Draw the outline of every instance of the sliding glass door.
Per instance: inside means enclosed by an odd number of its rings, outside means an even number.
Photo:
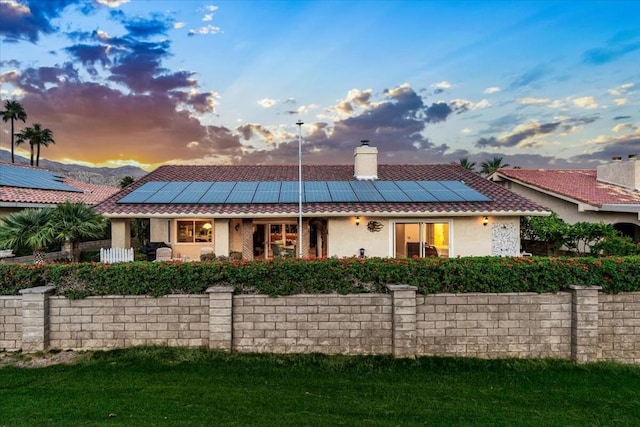
[[[395,223],[394,250],[396,258],[429,257],[449,257],[449,252],[450,228],[448,222],[413,222],[409,223]]]

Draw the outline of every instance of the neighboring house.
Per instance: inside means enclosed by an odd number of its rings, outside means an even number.
[[[0,218],[5,217],[12,213],[27,208],[35,208],[48,207],[65,202],[83,202],[90,205],[95,205],[116,193],[119,189],[111,186],[90,184],[63,177],[44,169],[12,164],[0,163]]]
[[[299,197],[298,166],[162,166],[98,205],[96,209],[111,219],[113,247],[130,247],[130,221],[134,218],[151,218],[151,241],[164,242],[172,246],[174,257],[198,259],[202,250],[213,250],[217,256],[227,256],[232,252],[242,253],[243,259],[268,258],[286,253],[307,257],[358,256],[393,257],[516,255],[520,253],[519,226],[521,216],[543,216],[551,213],[540,205],[512,193],[456,164],[440,165],[377,165],[377,148],[364,144],[354,150],[354,165],[303,165],[302,252],[298,246]]]
[[[555,212],[564,220],[571,224],[578,222],[602,222],[611,224],[625,235],[633,238],[636,242],[640,241],[640,162],[632,154],[626,162],[617,156],[612,162],[592,169],[500,169],[492,174],[489,178],[515,193],[537,202]]]

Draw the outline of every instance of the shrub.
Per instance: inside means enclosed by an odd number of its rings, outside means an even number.
[[[355,258],[302,260],[283,258],[256,261],[218,260],[198,262],[140,262],[109,264],[91,263],[69,264],[50,264],[40,267],[11,264],[0,265],[0,294],[16,294],[20,289],[48,283],[57,286],[58,293],[75,299],[91,295],[148,295],[157,296],[175,293],[192,294],[202,293],[210,286],[233,286],[237,293],[257,293],[275,296],[305,293],[385,293],[385,284],[406,284],[416,286],[420,294],[482,292],[556,292],[570,285],[601,286],[605,292],[640,291],[640,256],[629,257],[581,258],[537,258],[477,257],[446,259],[438,258],[419,259]]]

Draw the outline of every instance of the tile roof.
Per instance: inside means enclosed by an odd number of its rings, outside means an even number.
[[[612,204],[623,204],[636,205],[640,204],[640,192],[615,185],[597,181],[597,171],[593,169],[501,169],[497,171],[497,175],[508,179],[518,181],[529,186],[538,188],[568,198],[597,207]]]
[[[91,184],[64,177],[63,182],[69,186],[79,191],[46,190],[37,188],[19,187],[0,185],[0,205],[13,204],[28,206],[29,205],[52,205],[65,202],[83,202],[90,205],[95,205],[118,192],[119,188],[106,185]],[[25,166],[11,165],[29,170],[43,170],[39,168],[32,168]]]
[[[297,165],[285,166],[179,166],[169,165],[160,167],[98,205],[96,210],[110,217],[144,215],[198,215],[289,215],[297,213],[298,204],[120,204],[116,202],[145,183],[152,181],[298,181],[298,169]],[[462,181],[467,185],[492,199],[491,202],[392,203],[305,203],[302,211],[308,214],[389,213],[448,213],[452,212],[461,214],[498,213],[547,213],[546,209],[540,205],[515,194],[488,180],[455,164],[447,165],[378,165],[378,181],[397,181],[404,180],[427,181],[444,181],[449,180]],[[352,165],[304,165],[303,170],[303,181],[354,181]]]

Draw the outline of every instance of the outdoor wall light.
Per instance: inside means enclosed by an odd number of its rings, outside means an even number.
[[[489,221],[489,220],[488,216],[484,216],[482,222],[483,226],[487,226]]]
[[[356,226],[359,226],[360,224],[360,217],[358,216],[356,216],[355,221]]]

